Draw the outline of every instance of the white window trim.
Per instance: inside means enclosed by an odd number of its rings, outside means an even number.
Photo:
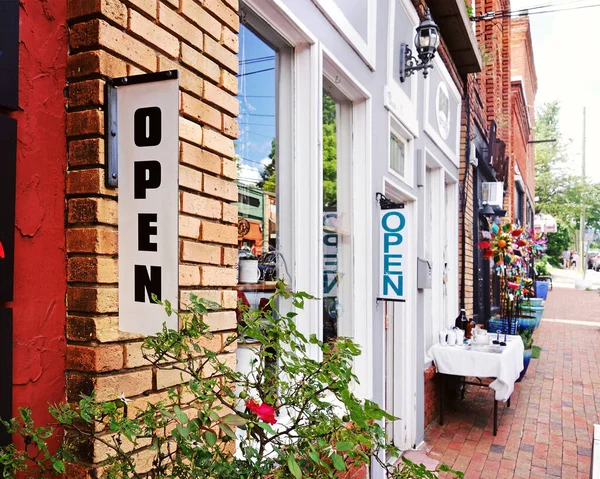
[[[402,374],[403,381],[394,383],[394,403],[391,409],[393,415],[399,418],[394,424],[394,445],[403,450],[413,448],[416,437],[417,383],[418,377],[416,373],[417,369],[416,335],[417,325],[416,320],[417,289],[416,283],[406,289],[406,302],[401,304],[406,308],[404,321],[399,321],[399,314],[395,307],[394,346],[394,370],[396,374]],[[415,223],[404,241],[409,241],[408,252],[408,257],[417,258],[417,225],[419,210],[416,197],[408,191],[404,185],[384,178],[382,188],[384,195],[393,201],[405,203],[405,208],[410,214]],[[416,260],[407,262],[406,277],[416,278]],[[386,409],[389,413],[390,409],[386,404]]]
[[[451,247],[459,244],[459,233],[458,229],[459,223],[459,186],[458,179],[452,175],[447,171],[445,171],[445,186],[447,193],[447,202],[444,209],[451,214],[447,217],[446,230],[446,235],[448,244],[447,261],[448,265],[447,270],[448,277],[447,282],[448,312],[456,311],[458,314],[459,302],[459,260],[458,247]]]
[[[312,0],[315,4],[323,13],[342,36],[358,54],[371,70],[375,71],[376,67],[376,29],[377,7],[377,0],[367,0],[368,4],[367,11],[367,38],[366,40],[361,36],[350,22],[344,13],[333,0]]]
[[[406,0],[389,0],[388,5],[389,16],[388,21],[387,52],[388,52],[387,67],[387,82],[384,92],[384,106],[397,117],[412,134],[415,138],[419,136],[419,122],[417,118],[418,91],[419,85],[418,79],[419,75],[412,75],[405,81],[410,82],[411,90],[410,96],[401,88],[399,80],[399,72],[394,71],[394,62],[395,22],[397,3],[400,3],[411,23],[413,28],[407,39],[407,43],[414,49],[411,44],[416,27],[419,23],[419,18],[412,4],[408,4]]]
[[[363,284],[373,284],[373,266],[366,253],[372,251],[372,213],[371,209],[372,173],[372,127],[371,98],[369,93],[329,50],[321,46],[323,76],[333,83],[336,87],[352,104],[347,113],[351,113],[351,131],[352,135],[350,180],[351,188],[351,209],[352,214],[351,225],[353,268],[352,275],[352,328],[354,341],[361,346],[362,354],[355,359],[354,371],[360,380],[353,391],[359,398],[373,398],[373,352],[372,348],[373,326],[366,318],[372,318],[372,308],[373,301],[371,288],[365,288]],[[322,242],[318,242],[321,249],[317,257],[322,258]],[[320,131],[322,136],[322,114],[320,120]],[[322,190],[319,195],[322,204]],[[322,162],[322,148],[320,153]]]
[[[440,72],[441,79],[446,85],[452,98],[458,104],[456,115],[451,126],[455,131],[455,146],[453,150],[441,136],[432,122],[436,118],[430,118],[429,111],[432,76],[430,75],[424,80],[424,92],[423,111],[424,131],[438,147],[452,162],[456,166],[460,166],[460,143],[462,98],[460,93],[445,66],[438,56],[433,59],[434,69]]]
[[[441,162],[426,147],[424,151],[426,166],[426,175],[429,174],[431,179],[430,185],[431,191],[425,191],[425,198],[430,198],[431,204],[425,201],[425,229],[424,234],[430,234],[430,250],[426,259],[431,261],[432,269],[432,285],[430,290],[426,292],[430,295],[430,314],[424,318],[425,347],[426,351],[436,342],[439,330],[446,326],[447,318],[442,317],[443,305],[443,256],[445,231],[441,228],[443,217],[448,214],[444,207],[445,200],[444,195],[444,172]],[[426,224],[431,220],[431,225]],[[431,210],[431,217],[428,215]]]
[[[446,216],[445,225],[445,230],[433,235],[431,249],[433,253],[432,262],[433,267],[432,276],[434,283],[443,276],[443,257],[444,243],[447,238],[449,247],[447,251],[448,275],[447,290],[448,304],[447,317],[442,316],[444,296],[442,283],[432,285],[432,313],[429,318],[430,324],[424,324],[425,342],[424,363],[426,367],[431,363],[431,359],[427,354],[428,347],[439,342],[438,331],[442,329],[453,325],[454,311],[458,312],[458,249],[451,246],[458,244],[458,179],[443,167],[442,163],[435,153],[425,146],[424,150],[425,163],[432,172],[432,199],[434,215],[433,224],[441,224],[439,214],[435,217],[437,211]],[[446,204],[446,189],[451,190],[451,202]],[[423,319],[428,322],[428,317]],[[427,337],[428,333],[431,337]]]
[[[278,102],[277,111],[289,111],[290,115],[277,115],[278,152],[278,196],[279,248],[287,263],[294,291],[304,291],[318,298],[322,283],[321,266],[315,261],[304,261],[308,257],[318,258],[318,247],[322,232],[320,217],[321,206],[317,194],[319,187],[319,106],[321,91],[321,59],[316,37],[291,12],[281,0],[245,0],[244,5],[252,10],[289,44],[292,50],[290,54],[279,54]],[[303,311],[298,311],[297,329],[307,337],[319,331],[320,325],[321,303],[317,301],[307,301]],[[316,345],[309,344],[306,349],[309,357],[319,360],[322,352]],[[291,304],[281,307],[292,309]]]
[[[388,144],[387,147],[387,169],[389,174],[412,189],[414,185],[414,165],[415,161],[414,148],[414,138],[408,129],[404,127],[402,123],[391,112],[388,116],[388,129],[389,133],[387,137]],[[391,155],[390,136],[393,135],[404,143],[405,147],[404,168],[404,175],[391,168]]]

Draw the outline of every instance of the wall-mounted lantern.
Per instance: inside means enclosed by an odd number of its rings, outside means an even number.
[[[429,9],[427,9],[423,19],[416,29],[415,44],[418,60],[412,55],[412,51],[407,44],[402,43],[400,50],[400,81],[403,82],[416,71],[423,70],[423,74],[426,79],[428,73],[428,69],[434,68],[432,62],[440,42],[439,28],[431,18]]]
[[[483,208],[479,210],[479,214],[486,217],[491,217],[495,215],[496,215],[496,213],[490,204],[488,204],[485,200],[483,203]]]

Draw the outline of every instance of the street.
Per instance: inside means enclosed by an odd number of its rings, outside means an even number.
[[[493,392],[486,388],[469,386],[465,401],[455,401],[455,410],[450,412],[443,428],[435,422],[427,431],[425,444],[422,450],[430,460],[439,461],[465,473],[465,478],[589,478],[594,424],[599,421],[600,401],[600,352],[598,345],[600,338],[600,293],[596,291],[577,290],[574,285],[580,278],[574,271],[554,270],[554,289],[549,293],[541,325],[534,334],[534,344],[542,348],[540,359],[533,359],[523,381],[516,384],[509,408],[499,406],[499,433],[495,438],[492,433]],[[600,286],[600,274],[590,270],[586,276],[590,281],[592,289]]]

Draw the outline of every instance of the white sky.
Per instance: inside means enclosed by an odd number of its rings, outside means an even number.
[[[600,182],[600,163],[598,159],[600,148],[600,54],[598,48],[598,41],[600,33],[600,6],[598,7],[559,12],[530,15],[534,53],[538,82],[538,90],[535,102],[537,106],[552,100],[559,100],[561,108],[560,127],[564,144],[573,139],[567,149],[574,174],[581,174],[583,123],[583,107],[586,106],[587,122],[586,133],[586,175],[596,182]],[[511,0],[511,10],[551,3],[566,8],[588,5],[600,4],[600,0]]]

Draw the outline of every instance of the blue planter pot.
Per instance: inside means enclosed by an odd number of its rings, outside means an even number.
[[[536,281],[535,283],[535,287],[536,297],[544,300],[547,298],[548,288],[548,282],[542,281]]]
[[[529,306],[538,307],[542,307],[542,304],[544,300],[541,298],[529,298],[523,301],[524,305]]]
[[[535,329],[537,321],[537,317],[533,314],[532,313],[531,317],[519,317],[518,320],[518,332],[522,332],[528,329]]]
[[[525,375],[526,372],[530,363],[531,358],[532,354],[532,349],[525,349],[523,355],[523,359],[524,367],[520,374],[520,375],[516,382],[520,382]]]
[[[530,327],[537,328],[541,321],[544,308],[543,306],[522,306],[522,310],[525,315],[530,317],[534,320],[533,324],[525,318],[525,322],[527,322],[527,326],[522,327],[521,329],[526,329],[524,328]],[[520,321],[521,325],[524,321]]]

